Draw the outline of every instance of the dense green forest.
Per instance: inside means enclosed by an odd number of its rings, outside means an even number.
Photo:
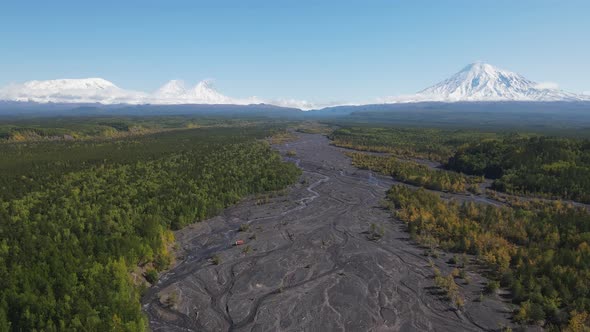
[[[8,141],[12,142],[19,141],[44,141],[118,138],[132,136],[142,135],[171,130],[210,127],[224,127],[247,126],[272,123],[273,120],[242,116],[238,118],[224,117],[213,117],[202,115],[173,115],[168,116],[149,116],[145,117],[137,116],[84,116],[74,117],[70,116],[39,118],[18,117],[14,118],[0,118],[0,143]]]
[[[547,197],[555,197],[590,203],[590,140],[566,138],[540,137],[530,138],[511,138],[473,143],[460,148],[448,162],[448,168],[454,170],[470,174],[479,175],[494,179],[493,188],[510,193],[539,195]]]
[[[384,128],[362,127],[345,127],[333,131],[329,136],[334,145],[363,151],[382,152],[388,152],[400,157],[421,158],[445,163],[461,145],[480,140],[501,137],[500,134],[484,132],[460,130],[451,130],[416,128],[400,128],[392,127]]]
[[[362,151],[385,152],[401,158],[421,158],[443,163],[447,169],[466,174],[494,179],[492,189],[514,194],[571,200],[590,203],[590,140],[576,137],[554,137],[528,133],[495,133],[459,130],[451,130],[420,128],[396,128],[346,127],[335,130],[330,136],[334,145]],[[421,176],[423,181],[424,175],[418,174],[416,166],[412,176]],[[440,179],[434,181],[436,187],[440,187]],[[435,189],[432,183],[427,187]],[[413,181],[409,183],[424,185]]]
[[[500,281],[501,285],[511,290],[514,302],[521,306],[515,313],[515,319],[520,322],[533,323],[546,320],[549,326],[565,326],[570,322],[586,317],[590,309],[590,214],[587,210],[558,202],[552,203],[522,202],[511,207],[497,207],[485,204],[461,203],[441,199],[438,195],[421,189],[415,190],[402,185],[394,185],[388,192],[387,197],[396,216],[407,224],[411,236],[422,244],[456,252],[476,255],[492,271],[490,276]]]
[[[481,178],[468,177],[459,173],[449,171],[433,169],[425,165],[410,161],[404,161],[392,156],[382,156],[372,155],[364,153],[353,152],[348,154],[352,159],[352,164],[356,167],[363,169],[367,169],[391,176],[400,181],[411,184],[435,190],[461,193],[469,190],[474,192],[478,191],[477,183],[481,182]]]
[[[147,327],[139,305],[140,288],[133,281],[130,273],[139,265],[156,270],[164,269],[171,262],[170,250],[173,240],[172,230],[213,215],[246,195],[284,188],[299,176],[299,171],[294,165],[284,163],[266,142],[259,140],[282,128],[247,125],[233,128],[207,128],[166,131],[151,135],[127,136],[119,139],[99,140],[92,139],[47,141],[43,140],[0,144],[0,180],[0,330],[29,331],[35,330],[56,331],[141,331]]]

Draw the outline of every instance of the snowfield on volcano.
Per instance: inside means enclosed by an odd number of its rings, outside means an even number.
[[[554,84],[534,82],[516,73],[501,69],[486,63],[477,62],[469,65],[447,79],[421,91],[413,95],[386,97],[382,101],[386,103],[431,102],[487,101],[530,101],[541,102],[564,101],[590,101],[590,96],[572,93],[561,90]]]

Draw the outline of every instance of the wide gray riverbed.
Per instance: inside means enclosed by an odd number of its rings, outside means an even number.
[[[328,139],[320,135],[299,134],[300,140],[276,147],[283,153],[294,149],[298,164],[303,170],[302,178],[285,195],[271,198],[267,203],[251,198],[225,210],[222,215],[188,227],[176,233],[183,258],[174,268],[162,275],[158,283],[149,289],[143,298],[143,306],[153,331],[406,331],[467,331],[494,330],[510,325],[508,306],[497,297],[486,297],[480,303],[479,296],[485,280],[472,268],[469,273],[472,281],[468,286],[459,281],[460,291],[465,297],[465,309],[457,312],[434,286],[432,269],[421,248],[410,240],[402,222],[392,219],[389,212],[379,206],[393,180],[354,168],[341,149],[330,145]],[[372,223],[384,228],[384,236],[378,241],[369,241],[366,234]],[[444,274],[453,269],[446,262],[450,255],[443,255],[434,261]],[[249,224],[249,231],[239,232],[240,224]],[[217,266],[209,259],[216,254],[221,262]],[[231,246],[237,240],[244,240],[245,245]]]

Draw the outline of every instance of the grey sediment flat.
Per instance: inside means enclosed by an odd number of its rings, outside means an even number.
[[[472,282],[468,285],[456,280],[465,299],[465,309],[457,311],[434,286],[433,273],[423,249],[410,240],[403,223],[392,218],[390,213],[379,206],[386,192],[395,180],[352,167],[342,148],[332,147],[324,136],[311,134],[298,134],[299,140],[275,147],[284,154],[291,149],[297,154],[292,160],[304,170],[301,179],[282,196],[273,197],[261,204],[256,198],[247,199],[224,211],[221,215],[190,226],[176,233],[183,257],[175,267],[163,274],[157,283],[147,290],[143,298],[143,306],[153,331],[466,331],[497,330],[502,326],[510,326],[510,309],[500,296],[487,296],[480,302],[480,293],[486,281],[473,265],[467,270]],[[372,222],[384,228],[384,236],[378,241],[370,241],[366,236]],[[447,274],[454,268],[446,263],[451,254],[444,254],[433,260],[442,273]],[[214,265],[210,258],[216,254],[220,259],[220,264]],[[241,224],[249,224],[249,231],[239,232]],[[176,297],[172,304],[165,301],[172,294]],[[458,194],[457,199],[465,200],[474,198]],[[231,245],[240,239],[246,242],[241,246]]]

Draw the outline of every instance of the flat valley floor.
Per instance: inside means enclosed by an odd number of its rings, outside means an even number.
[[[465,297],[465,309],[457,310],[434,285],[434,274],[423,249],[410,240],[403,223],[392,218],[391,213],[380,206],[386,192],[395,181],[352,166],[343,149],[332,146],[327,138],[321,135],[298,133],[299,139],[276,147],[283,155],[291,149],[297,155],[291,159],[304,171],[300,181],[281,195],[267,200],[253,197],[225,210],[221,215],[190,226],[176,233],[181,256],[177,265],[163,275],[143,296],[143,305],[152,331],[468,331],[497,330],[504,326],[511,326],[509,305],[499,295],[480,297],[485,281],[474,265],[467,269],[471,281],[468,285],[457,279],[461,294]],[[451,254],[443,254],[433,261],[445,276],[454,268],[446,263]],[[370,241],[367,234],[372,224],[383,228],[384,235],[379,241]],[[469,196],[457,195],[456,199],[469,200]],[[244,240],[244,245],[233,246],[237,240]]]

